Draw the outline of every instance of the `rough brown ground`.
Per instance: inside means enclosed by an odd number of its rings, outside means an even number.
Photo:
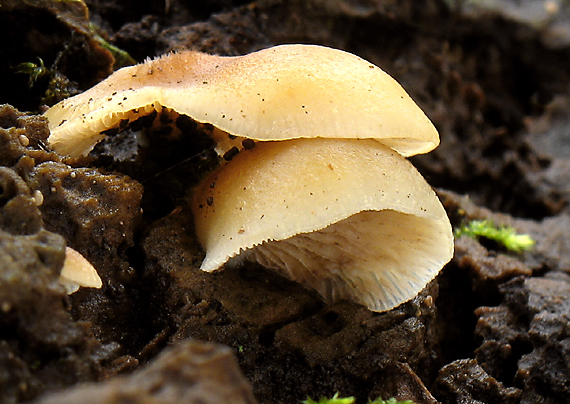
[[[202,402],[200,388],[190,391],[193,382],[213,373],[243,402],[255,401],[232,361],[237,360],[259,403],[292,403],[310,396],[354,395],[360,403],[380,395],[431,403],[560,403],[570,401],[570,241],[570,153],[568,137],[570,133],[570,5],[563,1],[498,1],[494,2],[334,0],[203,1],[200,6],[174,1],[87,1],[91,18],[101,35],[139,61],[179,47],[230,55],[241,54],[279,43],[314,43],[346,49],[382,67],[398,80],[427,113],[441,133],[441,147],[412,161],[439,192],[454,225],[473,218],[488,218],[532,235],[538,242],[533,252],[512,254],[485,240],[457,239],[455,258],[417,298],[387,313],[377,314],[345,301],[328,307],[313,293],[262,268],[250,266],[207,275],[197,269],[203,255],[195,239],[186,198],[190,181],[195,181],[196,161],[182,151],[192,147],[186,139],[168,140],[158,134],[146,149],[125,136],[113,138],[85,159],[69,161],[41,149],[48,133],[44,118],[25,115],[6,105],[0,112],[0,403],[17,403],[36,399],[42,402]],[[90,87],[123,63],[96,39],[81,2],[1,0],[0,101],[23,111],[39,111],[41,106]],[[57,282],[66,243],[84,254],[101,273],[105,286],[100,291],[84,289],[68,298]],[[50,70],[29,87],[28,76],[13,68],[23,62],[36,62],[39,57]],[[225,349],[185,342],[188,338],[221,343],[232,348],[235,359]],[[45,196],[39,208],[30,201],[37,189]],[[28,148],[18,141],[22,133],[31,140]],[[78,382],[100,383],[74,390]],[[137,387],[147,378],[153,382],[147,389]]]

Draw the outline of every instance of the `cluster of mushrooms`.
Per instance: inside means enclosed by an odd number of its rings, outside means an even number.
[[[239,152],[213,172],[194,190],[193,207],[197,236],[206,253],[201,269],[212,271],[244,261],[255,261],[317,291],[328,302],[347,299],[363,304],[373,311],[387,311],[412,298],[432,280],[453,255],[453,234],[447,215],[433,190],[405,157],[430,151],[439,145],[439,136],[431,122],[397,82],[375,65],[347,52],[315,45],[282,45],[237,57],[223,57],[192,51],[174,53],[134,66],[121,69],[88,91],[59,103],[44,113],[50,123],[49,144],[54,151],[71,156],[85,155],[112,130],[120,130],[149,114],[166,108],[200,123],[213,126],[212,136],[217,143],[217,152],[222,156],[233,150]]]

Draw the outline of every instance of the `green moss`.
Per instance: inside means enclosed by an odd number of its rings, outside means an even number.
[[[36,82],[42,78],[47,76],[50,74],[49,69],[46,68],[42,59],[38,57],[38,63],[31,62],[27,62],[21,63],[14,68],[15,72],[28,75],[28,87],[32,88]]]
[[[339,393],[338,392],[331,398],[321,397],[318,402],[310,398],[305,399],[307,400],[302,401],[303,404],[353,404],[356,398],[352,397],[346,397],[344,398],[338,397]]]
[[[354,397],[340,397],[338,392],[331,398],[321,397],[318,402],[308,397],[307,400],[302,401],[302,403],[307,404],[352,404],[356,401]],[[369,404],[416,404],[410,400],[403,401],[399,401],[394,398],[384,400],[380,397],[372,401],[369,401]]]
[[[476,239],[483,237],[496,242],[505,247],[507,250],[517,252],[528,251],[534,246],[535,242],[529,234],[517,234],[514,228],[506,226],[499,227],[495,226],[493,222],[488,220],[473,220],[466,225],[464,224],[459,228],[455,230],[455,237],[467,236]]]
[[[38,58],[38,62],[25,62],[15,66],[14,70],[19,73],[28,75],[28,87],[31,89],[34,85],[40,81],[42,81],[40,88],[46,87],[46,89],[44,94],[40,101],[44,105],[52,105],[70,96],[70,84],[68,79],[54,68],[46,68],[42,59]]]
[[[99,44],[103,48],[110,52],[113,56],[115,60],[113,67],[114,70],[127,66],[135,64],[136,62],[130,55],[129,53],[111,44],[104,39],[99,33],[99,27],[92,23],[89,23],[88,26],[91,38]]]

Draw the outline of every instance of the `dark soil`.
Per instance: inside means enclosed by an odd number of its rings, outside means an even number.
[[[7,104],[0,109],[0,403],[41,402],[125,403],[224,402],[296,403],[308,396],[356,396],[358,404],[379,396],[413,400],[419,403],[570,403],[570,55],[570,3],[561,1],[452,1],[317,0],[111,1],[0,0],[0,103]],[[173,50],[187,48],[227,55],[242,54],[280,43],[314,43],[344,49],[377,64],[398,80],[424,110],[441,133],[440,148],[411,160],[437,190],[455,227],[472,219],[488,219],[531,235],[537,242],[530,252],[513,253],[486,239],[457,238],[455,257],[416,298],[387,313],[374,313],[349,301],[326,306],[316,294],[255,264],[209,274],[198,270],[203,254],[193,234],[193,219],[186,200],[190,189],[211,166],[211,144],[199,132],[191,139],[166,136],[158,130],[143,147],[125,132],[102,142],[87,158],[67,159],[46,150],[47,120],[36,114],[61,99],[87,89],[119,67]],[[105,284],[101,290],[83,289],[68,297],[58,280],[67,245],[79,251],[97,268]],[[43,197],[41,205],[33,202],[39,191]]]

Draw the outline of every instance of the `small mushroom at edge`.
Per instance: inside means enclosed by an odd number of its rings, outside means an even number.
[[[68,294],[74,293],[81,287],[97,288],[97,289],[102,287],[102,281],[92,264],[78,252],[70,247],[66,247],[64,264],[60,274],[60,282],[66,289]]]
[[[372,140],[300,139],[280,142],[262,143],[255,148],[241,153],[214,173],[196,190],[193,205],[197,236],[207,253],[201,268],[208,272],[245,260],[256,261],[316,290],[329,302],[344,298],[358,302],[375,311],[388,310],[412,298],[432,280],[453,255],[453,233],[445,211],[431,187],[408,161],[390,148]]]

